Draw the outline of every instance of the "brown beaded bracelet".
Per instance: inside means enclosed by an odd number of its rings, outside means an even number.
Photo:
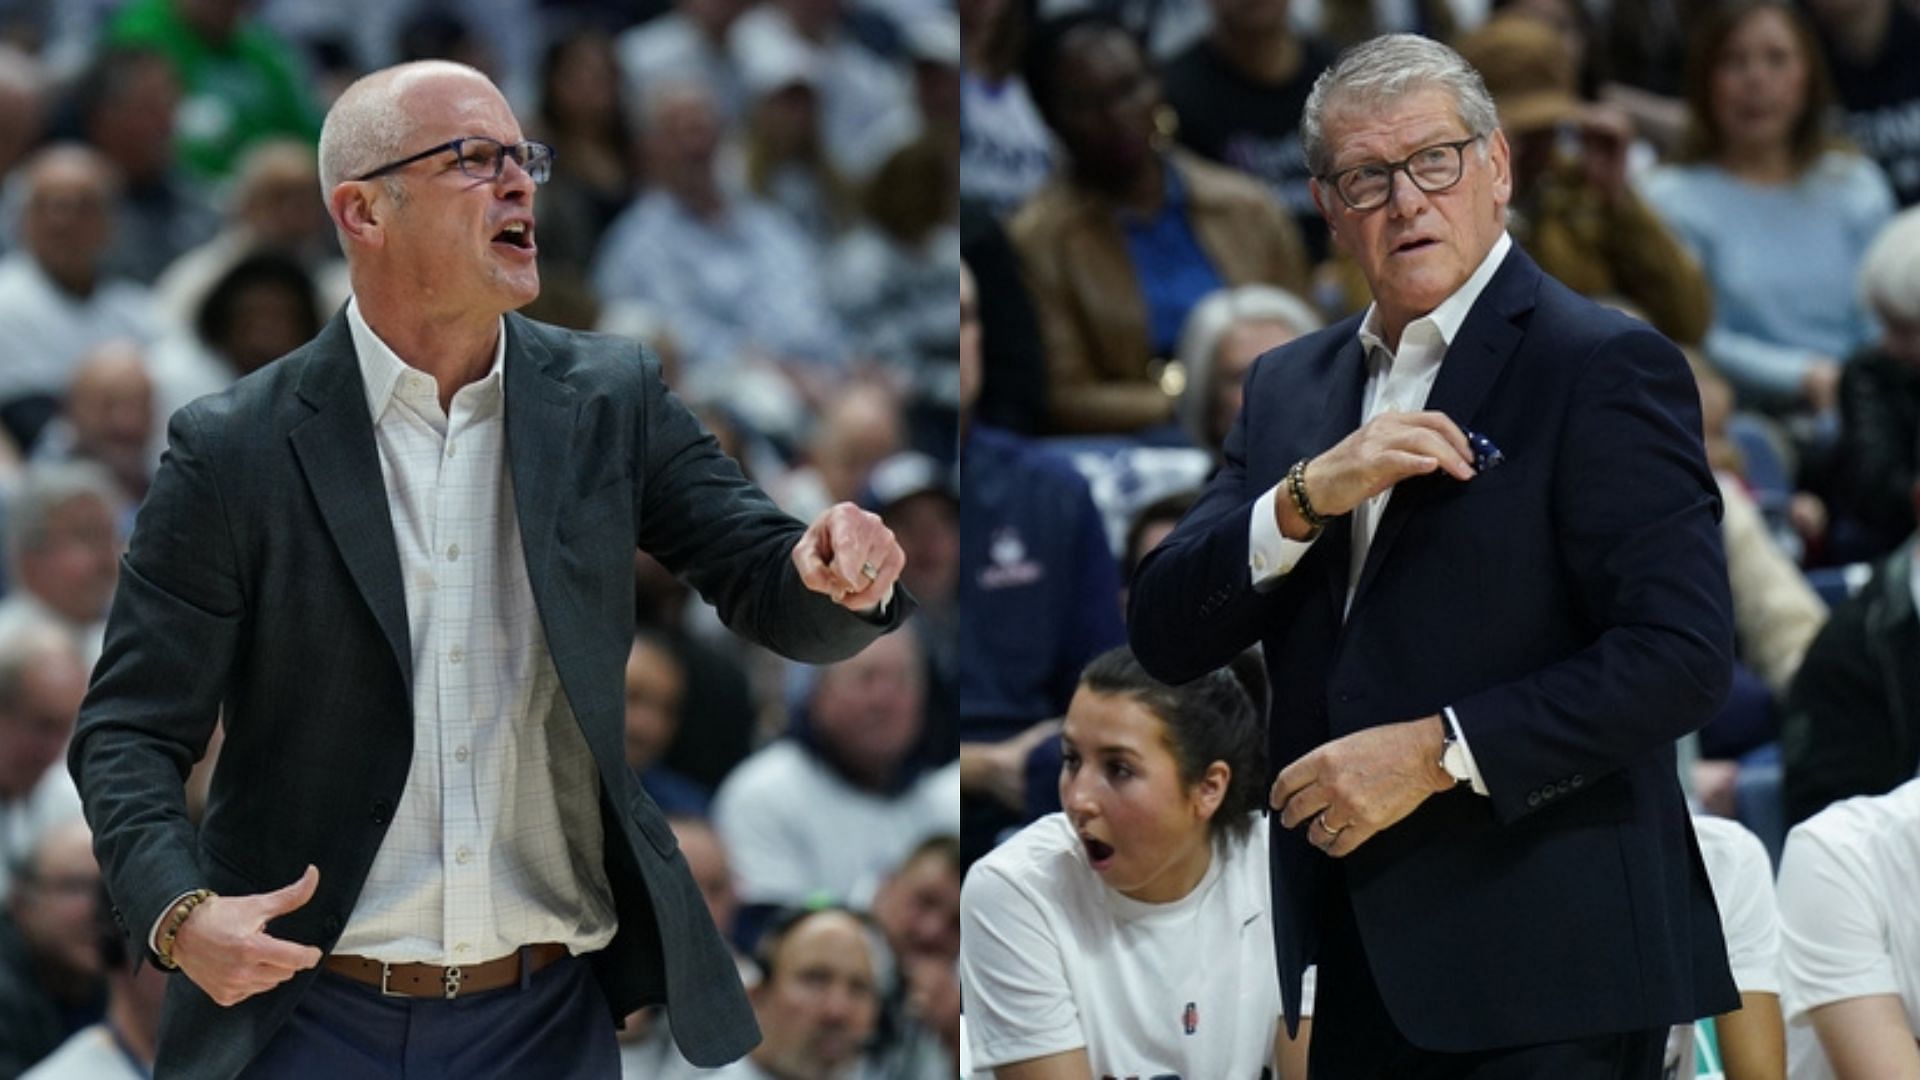
[[[172,955],[178,933],[186,920],[198,906],[217,895],[210,890],[203,888],[183,896],[169,912],[160,930],[156,945],[157,961],[165,970],[178,970],[178,965]]]

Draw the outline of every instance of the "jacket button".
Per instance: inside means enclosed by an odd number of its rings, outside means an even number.
[[[390,820],[393,808],[392,804],[388,800],[380,799],[375,802],[371,809],[370,818],[375,825],[385,825]]]
[[[1526,800],[1529,807],[1537,807],[1540,803],[1542,799],[1541,793],[1537,790],[1529,793]]]
[[[1576,789],[1582,786],[1584,782],[1584,776],[1580,774],[1575,774],[1570,781],[1571,787]]]
[[[1563,795],[1568,793],[1571,789],[1571,782],[1567,780],[1562,780],[1556,787],[1556,793]]]

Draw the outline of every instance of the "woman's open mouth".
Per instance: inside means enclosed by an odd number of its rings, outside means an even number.
[[[1112,860],[1115,853],[1114,847],[1109,843],[1089,837],[1082,836],[1083,845],[1086,851],[1091,865],[1096,871],[1103,870]]]

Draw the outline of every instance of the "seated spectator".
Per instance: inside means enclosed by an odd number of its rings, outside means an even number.
[[[866,1055],[866,1075],[952,1077],[957,1067],[959,1003],[956,966],[959,948],[959,899],[962,875],[958,838],[950,834],[932,837],[918,846],[890,873],[873,896],[869,908],[873,922],[879,927],[895,962],[892,975],[883,979],[883,999],[878,1034]]]
[[[763,906],[802,903],[817,897],[844,899],[858,894],[896,865],[921,839],[956,829],[957,777],[954,770],[915,771],[909,758],[921,731],[925,692],[918,635],[911,627],[878,640],[852,659],[821,669],[806,708],[805,724],[746,759],[721,785],[713,803],[713,821],[734,862],[744,903]]]
[[[686,676],[678,657],[664,635],[643,627],[636,635],[625,667],[625,760],[645,789],[665,815],[705,817],[712,794],[705,786],[659,763],[680,729]]]
[[[821,408],[803,455],[804,463],[769,485],[782,509],[804,520],[836,502],[857,500],[866,488],[872,470],[881,462],[907,448],[899,399],[885,384],[871,379],[851,382]]]
[[[718,179],[714,161],[722,134],[710,89],[681,82],[662,89],[643,105],[643,137],[651,188],[621,214],[603,238],[592,275],[601,300],[641,299],[653,302],[672,319],[674,337],[681,343],[690,387],[696,390],[717,385],[737,364],[756,357],[784,364],[837,366],[845,360],[843,331],[827,302],[817,270],[819,251],[779,210],[757,201],[728,196]]]
[[[180,86],[166,58],[153,51],[110,49],[97,57],[76,91],[81,135],[117,168],[123,184],[114,241],[104,260],[107,273],[151,285],[175,258],[211,238],[220,228],[219,216],[206,199],[205,188],[178,169],[174,141]]]
[[[1740,1009],[1681,1028],[1690,1038],[1694,1068],[1681,1067],[1675,1077],[1721,1077],[1725,1080],[1786,1080],[1786,1046],[1780,1003],[1780,937],[1771,862],[1759,838],[1737,823],[1724,818],[1697,814],[1691,818],[1701,853],[1716,898],[1733,978],[1740,996]]]
[[[1333,63],[1337,50],[1317,34],[1299,30],[1290,17],[1290,0],[1208,0],[1213,19],[1206,36],[1169,61],[1163,68],[1167,101],[1178,116],[1178,141],[1203,157],[1258,178],[1296,221],[1312,260],[1318,262],[1328,255],[1329,236],[1308,188],[1311,175],[1300,138],[1299,121],[1314,80]]]
[[[931,139],[920,139],[898,150],[880,166],[862,201],[866,221],[830,250],[825,266],[829,296],[862,357],[880,363],[906,396],[916,449],[950,460],[955,437],[958,402],[955,309],[949,306],[960,260],[956,172],[953,158]]]
[[[1176,688],[1157,682],[1122,648],[1089,664],[1064,722],[1060,798],[1065,811],[1038,820],[974,865],[962,890],[962,987],[974,1068],[1007,1080],[1014,1075],[1248,1077],[1305,1075],[1307,1025],[1290,1039],[1281,1020],[1281,993],[1274,974],[1262,727],[1244,688],[1230,672],[1215,672]],[[1177,1015],[1191,1032],[1203,1017],[1211,1034],[1200,1040],[1165,1036]]]
[[[762,976],[748,991],[761,1031],[761,1042],[745,1058],[711,1074],[719,1080],[832,1080],[849,1074],[876,1028],[879,1015],[880,968],[888,962],[878,938],[858,916],[837,908],[792,911],[768,929],[755,952]],[[922,1073],[905,1080],[938,1080],[942,1073]]]
[[[743,0],[674,0],[670,9],[620,33],[616,46],[628,101],[644,101],[660,86],[690,79],[707,84],[715,91],[715,104],[724,122],[731,126],[745,115],[745,96],[729,50],[729,33],[736,19],[750,5]]]
[[[100,874],[91,846],[91,834],[84,820],[75,816],[51,828],[14,870],[15,880],[0,920],[0,1076],[14,1077],[58,1048],[73,1033],[100,1019],[107,1003],[98,941]]]
[[[123,506],[130,510],[143,500],[159,460],[155,451],[157,429],[154,388],[142,348],[129,341],[117,341],[98,346],[81,361],[65,397],[61,414],[47,425],[32,457],[37,462],[91,461],[105,468],[119,486]],[[131,520],[123,523],[122,533],[130,531]]]
[[[38,59],[12,44],[0,44],[0,176],[8,176],[40,140],[46,120],[47,98],[44,72]],[[12,237],[0,235],[0,252],[4,252],[12,241]]]
[[[1009,228],[1041,319],[1049,377],[1050,427],[1057,432],[1133,433],[1166,425],[1173,419],[1173,399],[1163,387],[1159,362],[1171,356],[1189,311],[1200,298],[1223,286],[1263,281],[1302,292],[1307,284],[1308,261],[1296,226],[1258,182],[1172,147],[1154,122],[1161,105],[1159,84],[1139,46],[1123,27],[1106,16],[1086,11],[1044,23],[1036,31],[1024,58],[1025,80],[1043,117],[1066,152],[1055,178],[1015,216]]]
[[[1043,185],[1053,168],[1053,142],[1020,74],[1020,58],[1029,20],[1027,5],[1017,0],[977,0],[957,5],[963,48],[958,116],[960,127],[960,187],[963,198],[997,217],[1008,217]]]
[[[103,1020],[75,1032],[57,1050],[23,1075],[23,1080],[150,1080],[153,1074],[161,1008],[169,980],[166,970],[146,961],[107,915],[111,901],[103,892],[95,901],[95,935],[107,987],[106,1011]]]
[[[1039,811],[1029,796],[1053,785],[1051,775],[1029,778],[1028,761],[1035,748],[1050,739],[1071,698],[1081,670],[1093,657],[1127,640],[1119,602],[1120,579],[1101,519],[1084,479],[1068,462],[1017,436],[969,418],[979,391],[980,356],[973,275],[963,264],[960,280],[961,340],[960,368],[963,428],[960,492],[959,611],[959,716],[964,860],[969,863],[994,845],[1002,832],[1030,820]]]
[[[726,155],[722,167],[731,188],[784,210],[822,251],[851,226],[856,216],[855,190],[826,155],[821,127],[819,58],[809,49],[783,38],[772,39],[761,49],[741,54],[741,77],[748,101],[736,153]]]
[[[88,671],[62,630],[47,621],[23,620],[12,628],[0,629],[0,901],[10,893],[12,868],[25,861],[51,826],[81,814],[80,800],[64,763],[65,750],[87,685]]]
[[[1920,879],[1920,780],[1910,780],[1881,796],[1851,798],[1832,804],[1791,830],[1779,874],[1778,893],[1782,938],[1782,979],[1788,1031],[1790,1075],[1796,1080],[1875,1080],[1920,1076],[1920,908],[1914,904],[1914,882]]]
[[[330,312],[345,304],[349,289],[344,261],[340,258],[332,225],[323,206],[312,197],[320,182],[314,148],[309,144],[274,139],[254,147],[243,159],[225,199],[227,226],[211,240],[177,259],[155,285],[155,297],[165,317],[178,326],[192,327],[213,289],[247,256],[267,251],[297,261],[311,277],[318,308]]]
[[[1860,269],[1860,289],[1883,329],[1877,342],[1848,362],[1840,383],[1840,443],[1835,468],[1838,508],[1872,533],[1868,545],[1885,549],[1914,531],[1916,522],[1911,493],[1920,474],[1920,210],[1902,211],[1873,242]]]
[[[263,248],[232,263],[205,294],[188,329],[165,338],[152,351],[150,364],[162,427],[174,412],[197,398],[217,391],[310,341],[323,325],[313,278],[297,259]]]
[[[730,31],[730,47],[736,64],[745,72],[748,55],[772,49],[798,47],[817,56],[823,136],[829,158],[842,175],[862,181],[863,148],[875,124],[910,100],[910,90],[900,70],[849,32],[848,8],[842,0],[769,0],[746,11]]]
[[[1920,51],[1920,12],[1896,0],[1814,0],[1806,6],[1818,29],[1849,138],[1884,170],[1901,206],[1920,204],[1920,130],[1913,121],[1920,113],[1920,69],[1909,60]]]
[[[1689,138],[1678,164],[1655,168],[1643,180],[1645,198],[1699,258],[1713,289],[1713,322],[1703,345],[1709,360],[1732,380],[1744,408],[1829,415],[1836,405],[1842,360],[1872,339],[1872,324],[1853,287],[1865,247],[1893,211],[1892,193],[1876,165],[1858,154],[1838,149],[1825,129],[1833,95],[1816,44],[1797,10],[1778,0],[1740,0],[1715,11],[1697,30],[1688,65]]]
[[[764,709],[756,700],[756,686],[748,660],[758,656],[747,643],[725,631],[714,610],[699,599],[692,589],[643,552],[635,553],[636,614],[639,626],[658,631],[671,643],[686,673],[685,700],[700,702],[700,722],[682,726],[664,758],[666,766],[711,790],[754,749],[759,711],[772,712],[778,691],[769,691]]]
[[[527,137],[553,145],[556,160],[568,163],[553,170],[539,197],[538,236],[541,291],[521,312],[529,318],[575,329],[594,330],[604,311],[589,279],[590,266],[601,236],[634,196],[640,162],[631,137],[628,109],[610,36],[594,26],[562,31],[546,48],[540,67],[537,110],[526,130]]]
[[[81,358],[101,343],[122,338],[146,344],[156,340],[162,329],[146,289],[134,282],[106,277],[101,263],[112,237],[111,209],[120,192],[112,166],[93,149],[63,143],[40,152],[21,168],[24,200],[20,225],[22,248],[0,259],[0,340],[8,344],[8,361],[0,367],[0,418],[21,448],[29,450],[42,425],[53,416]]]
[[[1512,150],[1513,194],[1507,228],[1544,270],[1577,291],[1596,299],[1622,295],[1640,309],[1649,323],[1676,342],[1698,346],[1708,331],[1713,296],[1701,266],[1628,183],[1628,157],[1634,129],[1625,113],[1613,107],[1582,102],[1577,95],[1577,65],[1564,34],[1533,14],[1517,12],[1498,16],[1460,41],[1460,52],[1484,78],[1495,101]]]
[[[1263,353],[1322,327],[1323,321],[1307,302],[1286,290],[1255,284],[1212,292],[1194,306],[1181,333],[1177,355],[1186,377],[1177,407],[1179,420],[1194,445],[1218,456],[1231,427],[1240,414],[1244,379],[1253,362]]]
[[[1788,698],[1781,728],[1786,822],[1799,823],[1833,802],[1856,795],[1879,795],[1914,776],[1920,764],[1920,667],[1913,658],[1920,655],[1920,577],[1915,564],[1920,558],[1920,537],[1914,537],[1875,566],[1873,577],[1859,592],[1834,608],[1826,624],[1808,649]],[[1920,504],[1920,484],[1910,494]]]
[[[90,670],[101,654],[107,612],[118,578],[118,560],[122,550],[121,515],[124,503],[115,482],[102,466],[89,462],[38,464],[26,470],[20,488],[7,505],[5,536],[11,590],[0,603],[0,634],[23,621],[50,621],[61,628],[79,651],[85,667]]]
[[[899,543],[907,560],[899,581],[921,604],[915,614],[926,646],[926,715],[916,756],[926,765],[937,766],[953,760],[957,748],[958,638],[962,615],[958,600],[960,529],[959,504],[951,468],[922,453],[909,451],[886,458],[871,471],[861,504],[879,514]]]
[[[206,179],[227,176],[249,144],[274,135],[294,136],[313,144],[319,137],[320,117],[302,79],[300,62],[287,43],[248,15],[248,5],[214,0],[133,0],[119,9],[107,26],[106,41],[113,46],[149,48],[168,58],[185,94],[181,113],[188,118],[177,135],[182,162]]]

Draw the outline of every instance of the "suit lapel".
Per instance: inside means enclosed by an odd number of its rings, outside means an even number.
[[[1524,336],[1516,318],[1532,308],[1541,275],[1537,265],[1515,244],[1474,305],[1454,342],[1450,344],[1426,403],[1426,410],[1443,412],[1466,430]],[[1403,529],[1408,518],[1452,480],[1435,477],[1397,485],[1370,546],[1353,598],[1356,608]]]
[[[505,320],[507,339],[505,365],[507,454],[523,548],[532,591],[542,612],[554,610],[548,601],[549,565],[556,541],[556,529],[569,443],[575,428],[573,391],[554,376],[551,353],[530,333],[526,320],[510,313]]]
[[[296,392],[315,412],[292,430],[288,438],[323,519],[353,581],[382,629],[411,692],[412,666],[410,640],[399,558],[364,385],[343,308],[327,325],[312,346],[313,358],[301,378]]]

